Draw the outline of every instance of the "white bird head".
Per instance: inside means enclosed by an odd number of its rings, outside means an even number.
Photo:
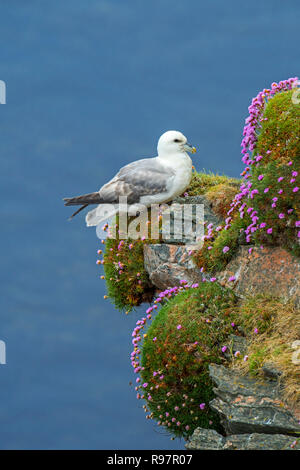
[[[194,153],[196,152],[196,148],[191,145],[187,142],[187,138],[179,131],[166,131],[159,139],[157,148],[159,156],[181,153],[189,152]]]

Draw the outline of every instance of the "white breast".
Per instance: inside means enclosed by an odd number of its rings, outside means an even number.
[[[192,176],[192,161],[188,154],[184,153],[183,154],[179,154],[179,158],[172,162],[172,168],[175,169],[176,173],[172,186],[170,189],[170,194],[173,198],[181,194],[186,190],[190,183]]]
[[[166,166],[171,168],[174,173],[175,169],[175,175],[170,182],[170,186],[167,188],[167,192],[159,195],[143,196],[139,202],[148,206],[152,204],[159,204],[171,201],[173,199],[181,194],[186,190],[190,183],[192,176],[192,161],[187,153],[180,153],[170,156],[170,158],[160,158],[160,163]]]

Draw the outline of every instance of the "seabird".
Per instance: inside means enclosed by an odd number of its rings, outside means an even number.
[[[195,153],[196,149],[187,142],[187,138],[180,132],[176,131],[167,131],[159,138],[157,148],[158,155],[153,158],[147,158],[135,161],[121,168],[115,177],[101,187],[98,191],[80,196],[69,198],[64,198],[65,206],[81,206],[77,211],[72,214],[71,218],[88,206],[97,204],[98,207],[88,212],[86,216],[86,222],[87,226],[96,226],[103,220],[115,213],[119,198],[126,197],[128,206],[133,208],[135,204],[142,204],[148,208],[153,204],[161,204],[166,203],[172,200],[177,196],[183,193],[189,185],[192,177],[192,161],[187,152]],[[110,204],[113,209],[109,215],[107,211],[107,204]],[[102,210],[105,205],[106,210]]]

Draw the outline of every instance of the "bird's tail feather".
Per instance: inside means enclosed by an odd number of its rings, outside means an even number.
[[[62,199],[65,201],[65,206],[92,204],[98,204],[104,202],[103,200],[100,196],[99,192],[95,192],[93,193],[85,194],[83,195],[71,198],[66,198]]]
[[[113,204],[104,204],[98,206],[94,209],[90,211],[86,214],[86,225],[89,227],[93,226],[97,226],[100,223],[110,218],[115,215],[118,211],[118,205],[114,206]]]
[[[70,216],[68,220],[72,220],[72,218],[88,206],[90,204],[85,204],[83,205]]]
[[[108,219],[117,213],[118,209],[118,205],[108,204],[100,197],[99,192],[95,192],[93,193],[87,194],[71,198],[64,198],[65,206],[73,206],[80,205],[81,207],[73,213],[69,219],[70,220],[76,215],[88,206],[92,204],[99,204],[96,208],[90,211],[86,215],[86,226],[96,226],[103,221]]]

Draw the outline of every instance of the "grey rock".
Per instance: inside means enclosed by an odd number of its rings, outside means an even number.
[[[200,428],[196,428],[193,434],[191,440],[184,446],[190,450],[195,450],[199,449],[204,450],[222,450],[227,440],[220,434],[213,430],[206,429]]]
[[[263,293],[281,297],[287,301],[293,299],[295,302],[296,306],[300,306],[300,259],[281,247],[277,246],[264,246],[263,248],[247,245],[249,246],[240,246],[234,256],[229,262],[224,270],[215,274],[219,282],[226,287],[233,289],[238,296],[242,297]],[[235,276],[235,282],[230,282],[229,278]],[[253,250],[249,255],[249,247]]]
[[[272,363],[266,362],[268,363],[264,363],[262,367],[262,370],[265,376],[270,379],[277,380],[282,374],[282,372],[277,369]]]
[[[280,395],[280,385],[271,381],[259,382],[251,377],[241,375],[238,371],[227,369],[223,366],[213,364],[209,366],[209,372],[212,379],[216,386],[214,390],[216,397],[210,403],[210,407],[219,414],[223,426],[225,430],[226,434],[245,434],[259,433],[272,434],[299,435],[300,431],[300,427],[298,422],[291,412],[283,402]]]
[[[264,434],[254,433],[252,434],[232,435],[226,438],[225,444],[223,448],[225,450],[300,450],[300,440],[296,440],[293,436],[284,435],[280,434]]]
[[[261,434],[257,433],[232,435],[225,437],[215,431],[201,428],[197,428],[189,441],[185,446],[188,450],[300,450],[300,439],[296,439],[292,436],[277,434]]]
[[[151,281],[157,288],[162,290],[171,287],[180,285],[180,280],[185,279],[189,285],[202,281],[202,275],[199,268],[197,268],[189,254],[189,250],[184,246],[180,246],[169,244],[153,244],[148,245],[144,245],[144,263],[145,269],[148,273]]]
[[[233,335],[233,334],[228,337],[228,342],[226,345],[228,348],[224,354],[225,358],[226,357],[229,361],[235,353],[239,351],[242,355],[245,355],[247,351],[248,342],[246,338],[242,336]]]
[[[204,223],[201,224],[201,219],[207,225],[211,223],[216,226],[222,223],[222,219],[212,211],[212,206],[205,196],[201,195],[202,196],[180,197],[174,199],[170,205],[165,205],[166,209],[161,212],[163,216],[169,213],[170,220],[170,224],[164,222],[161,232],[164,243],[171,244],[195,244],[197,241],[197,236],[200,240],[204,232]]]
[[[206,223],[206,225],[212,223],[214,226],[222,223],[222,218],[214,212],[212,208],[212,203],[204,196],[206,195],[197,195],[199,196],[178,197],[173,201],[180,204],[192,204],[194,205],[199,204],[203,204],[204,206],[204,220]]]
[[[222,219],[213,212],[210,202],[203,196],[192,196],[190,197],[179,197],[174,200],[171,205],[167,206],[165,210],[170,211],[170,225],[163,225],[162,230],[163,238],[163,242],[158,244],[150,244],[144,246],[144,265],[152,283],[160,290],[179,285],[181,279],[185,279],[189,285],[202,281],[203,277],[199,269],[192,260],[191,251],[200,248],[199,241],[199,233],[201,222],[199,226],[199,210],[197,214],[197,205],[204,205],[204,221],[207,225],[211,223],[215,226],[222,223]],[[189,205],[190,209],[187,212],[186,221],[182,217],[182,204]],[[205,276],[209,276],[208,272]]]

